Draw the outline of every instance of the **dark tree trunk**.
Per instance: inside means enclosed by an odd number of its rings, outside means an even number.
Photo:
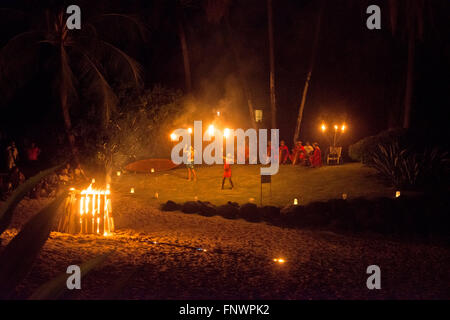
[[[405,90],[404,109],[403,128],[410,128],[411,116],[412,99],[414,86],[414,73],[415,51],[415,37],[414,28],[409,34],[408,45],[408,59],[407,66],[406,85]]]
[[[61,46],[60,50],[61,58],[61,81],[59,85],[59,92],[60,104],[62,112],[66,134],[68,139],[74,161],[79,165],[79,157],[78,150],[76,146],[75,137],[72,131],[72,125],[71,121],[69,108],[68,103],[68,92],[67,88],[68,84],[66,82],[67,80],[63,72],[65,64],[66,66],[68,62],[67,59],[67,55],[65,49]]]
[[[311,60],[306,80],[302,94],[301,104],[300,104],[298,116],[293,140],[294,146],[299,137],[302,121],[306,99],[309,88],[311,78],[315,63],[317,52],[319,41],[321,25],[322,16],[323,12],[323,4],[321,4],[320,11],[318,16],[315,34],[314,41],[312,49],[312,53]]]
[[[192,83],[189,54],[187,43],[186,36],[183,24],[180,17],[179,17],[178,22],[178,30],[180,41],[182,51],[184,68],[185,80],[185,84],[187,93],[190,94],[192,90]]]
[[[267,0],[268,20],[268,28],[269,46],[270,68],[270,95],[271,117],[271,124],[272,128],[277,128],[277,112],[276,103],[275,80],[275,76],[274,53],[274,48],[273,25],[273,19],[272,4],[272,0]]]

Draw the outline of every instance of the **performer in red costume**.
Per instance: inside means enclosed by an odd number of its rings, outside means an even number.
[[[306,152],[302,144],[302,141],[297,141],[295,147],[292,151],[290,158],[291,161],[294,166],[298,161],[301,163],[303,163],[305,159]]]
[[[322,166],[322,160],[321,151],[319,147],[318,143],[313,143],[314,150],[313,155],[311,158],[311,167],[313,167],[313,168]]]
[[[235,188],[231,179],[232,172],[231,171],[231,167],[229,163],[232,160],[231,155],[232,154],[228,154],[227,157],[223,157],[224,159],[224,170],[222,184],[222,190],[224,189],[224,185],[226,178],[228,178],[230,182],[231,186],[231,189]]]
[[[280,143],[279,150],[279,154],[280,164],[286,164],[288,159],[290,158],[289,150],[287,146],[285,144],[284,140],[281,140]]]

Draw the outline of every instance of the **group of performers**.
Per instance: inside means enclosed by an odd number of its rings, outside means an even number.
[[[294,147],[290,153],[289,149],[286,145],[284,140],[281,140],[278,152],[278,158],[280,164],[286,164],[290,161],[294,165],[299,164],[307,166],[314,167],[313,168],[322,166],[322,157],[321,150],[319,146],[316,142],[311,145],[308,141],[304,146],[302,141],[297,141]],[[268,156],[270,156],[273,148],[269,142],[267,149]]]

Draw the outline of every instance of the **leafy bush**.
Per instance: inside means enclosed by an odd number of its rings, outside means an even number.
[[[106,129],[94,121],[85,120],[80,122],[75,129],[77,136],[82,142],[84,154],[93,159],[96,165],[112,166],[119,168],[133,161],[154,157],[166,157],[170,155],[170,149],[171,145],[168,140],[168,134],[174,127],[173,121],[179,118],[184,111],[183,97],[181,92],[160,86],[155,86],[151,89],[146,90],[141,94],[129,99],[124,100],[123,104],[112,115]]]
[[[421,153],[405,149],[400,148],[398,141],[387,144],[378,144],[377,149],[369,154],[371,160],[370,165],[375,168],[378,172],[390,181],[395,187],[406,188],[413,188],[427,186],[440,185],[439,180],[445,179],[448,173],[448,165],[449,163],[448,154],[437,149],[427,150]]]
[[[411,133],[404,129],[396,129],[394,130],[390,130],[384,131],[376,135],[367,137],[360,140],[354,144],[349,146],[349,156],[353,161],[357,161],[361,162],[365,164],[372,164],[372,155],[377,149],[379,144],[384,144],[389,143],[394,141],[398,141],[402,145],[407,144],[408,139],[415,140],[411,137]]]

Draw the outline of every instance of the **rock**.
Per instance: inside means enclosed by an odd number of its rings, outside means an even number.
[[[226,204],[233,206],[237,208],[239,208],[239,204],[236,202],[227,201],[229,202]]]
[[[200,213],[200,215],[209,217],[214,216],[218,214],[217,209],[217,207],[209,202],[196,201],[200,207],[199,215]]]
[[[222,205],[217,208],[217,210],[218,214],[228,219],[235,219],[238,217],[239,211],[238,207],[235,206],[230,204],[225,204],[227,205]]]
[[[259,209],[259,210],[263,220],[269,223],[277,226],[281,224],[282,220],[282,217],[280,208],[272,206],[265,206]]]
[[[252,222],[258,222],[262,220],[260,214],[256,205],[251,203],[248,203],[241,206],[239,212],[240,217],[244,219],[245,220]]]
[[[169,200],[161,206],[161,210],[164,211],[176,211],[181,209],[181,206],[170,200]]]
[[[188,201],[184,203],[181,209],[182,212],[185,213],[190,214],[197,213],[201,211],[201,205],[198,204],[198,202],[192,201]]]

